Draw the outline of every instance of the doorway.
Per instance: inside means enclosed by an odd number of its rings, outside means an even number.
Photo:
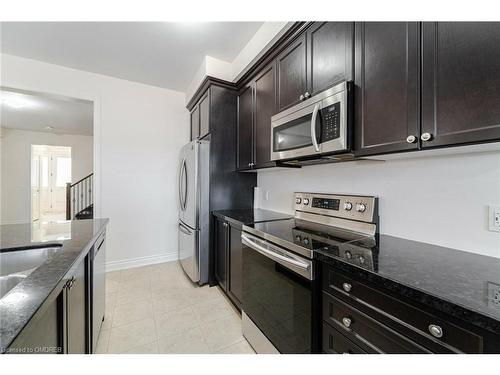
[[[31,214],[32,222],[48,222],[61,221],[66,219],[66,183],[71,182],[72,174],[72,164],[71,147],[63,146],[37,145],[31,145]]]

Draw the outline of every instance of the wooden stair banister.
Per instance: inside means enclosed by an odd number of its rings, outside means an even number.
[[[81,212],[90,208],[93,210],[93,173],[90,174],[74,183],[67,183],[66,188],[66,220],[74,220],[78,218],[77,215]]]

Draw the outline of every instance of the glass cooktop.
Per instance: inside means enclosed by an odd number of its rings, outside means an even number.
[[[244,229],[253,234],[275,243],[287,249],[309,258],[313,257],[314,251],[319,250],[340,258],[347,262],[369,270],[376,271],[378,263],[377,258],[378,251],[376,238],[333,227],[323,225],[298,219],[290,219],[271,222],[267,222],[257,223],[250,227],[245,226]]]

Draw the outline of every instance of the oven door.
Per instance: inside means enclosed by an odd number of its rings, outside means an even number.
[[[243,254],[243,311],[271,344],[281,353],[311,353],[312,349],[312,261],[301,257],[273,244],[247,233],[242,232]],[[251,340],[251,335],[246,335],[247,339]],[[254,347],[258,352],[258,347]]]

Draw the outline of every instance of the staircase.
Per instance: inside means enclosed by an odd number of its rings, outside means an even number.
[[[74,183],[67,183],[66,188],[66,219],[69,220],[93,219],[93,173]]]

